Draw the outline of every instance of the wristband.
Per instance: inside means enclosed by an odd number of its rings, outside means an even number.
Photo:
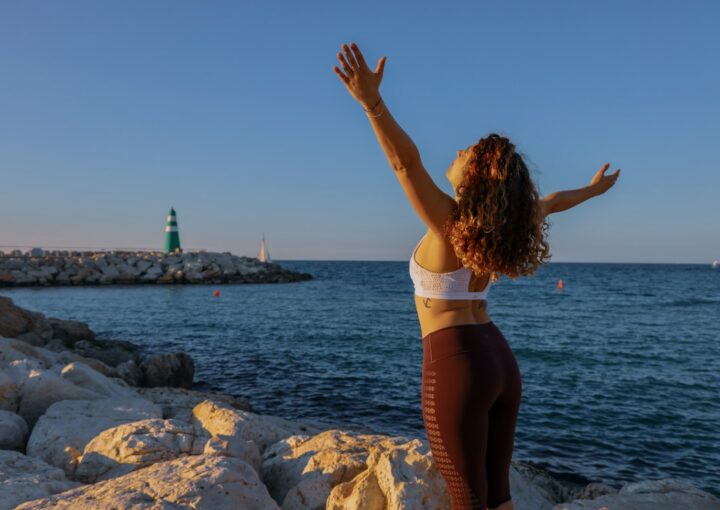
[[[374,106],[373,106],[369,109],[365,109],[363,106],[363,108],[365,112],[372,112],[382,100],[382,97],[380,97]]]

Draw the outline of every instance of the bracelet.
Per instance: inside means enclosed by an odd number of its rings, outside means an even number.
[[[374,106],[369,109],[365,109],[363,106],[364,111],[369,112],[370,112],[382,101],[382,97],[380,97]]]
[[[366,110],[366,115],[371,118],[375,118],[380,116],[384,113],[385,109],[384,107],[384,103],[383,102],[380,113],[376,115],[370,115],[368,110]]]

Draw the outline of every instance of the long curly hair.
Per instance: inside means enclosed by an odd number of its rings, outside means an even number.
[[[533,274],[541,264],[549,260],[551,256],[547,239],[549,224],[541,209],[538,192],[524,161],[508,138],[492,133],[473,146],[462,180],[457,187],[457,205],[444,225],[445,233],[462,265],[477,274],[491,273],[491,282],[496,282],[502,273],[514,280],[517,276]]]

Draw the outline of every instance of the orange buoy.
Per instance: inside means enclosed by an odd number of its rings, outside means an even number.
[[[563,289],[563,280],[561,279],[559,279],[557,284],[557,288],[559,289]]]
[[[220,291],[218,290],[216,290],[213,292],[213,296],[216,297],[220,297]]]

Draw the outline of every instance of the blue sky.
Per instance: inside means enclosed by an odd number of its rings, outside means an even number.
[[[396,119],[414,140],[431,175],[447,193],[453,191],[443,175],[458,150],[494,130],[510,137],[525,156],[542,194],[585,185],[604,162],[623,169],[619,181],[606,195],[550,218],[553,261],[708,262],[720,257],[720,127],[720,39],[718,2],[374,2],[280,2],[88,1],[38,2],[25,0],[0,2],[0,245],[161,247],[166,212],[175,206],[183,246],[256,256],[263,230],[274,259],[406,260],[424,230],[396,180],[363,112],[332,70],[341,43],[356,41],[373,67],[382,54],[388,56],[381,92]]]

